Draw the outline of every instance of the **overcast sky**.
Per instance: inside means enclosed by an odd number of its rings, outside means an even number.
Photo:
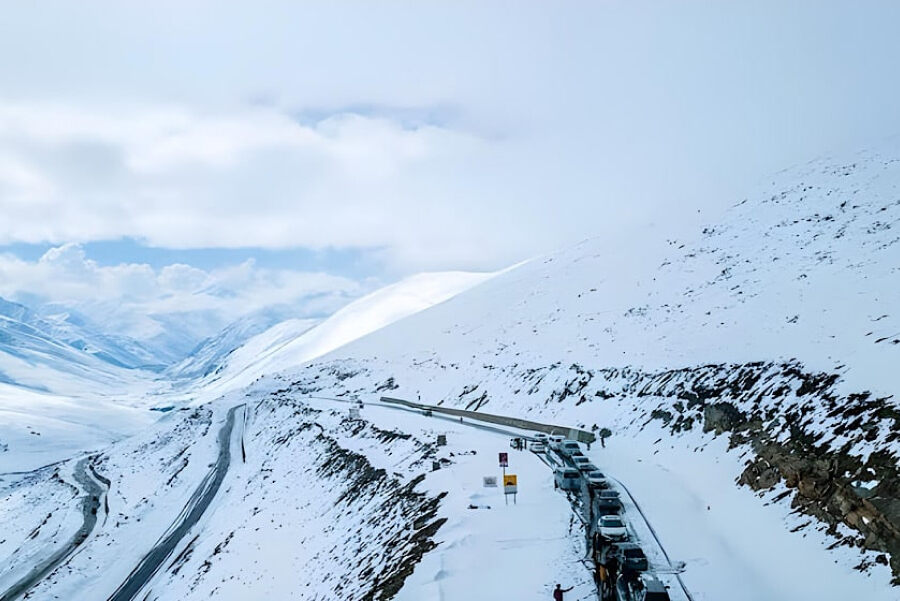
[[[677,236],[711,220],[773,171],[826,154],[864,147],[900,131],[900,3],[894,2],[494,2],[157,2],[22,2],[5,5],[0,23],[0,271],[5,277],[0,294],[37,293],[65,301],[67,293],[42,280],[40,256],[53,247],[75,243],[63,253],[99,269],[124,263],[150,271],[159,283],[166,265],[181,263],[212,273],[240,265],[273,273],[297,272],[279,297],[306,296],[310,272],[328,272],[342,291],[363,280],[387,282],[415,271],[449,269],[492,270],[587,237],[606,236],[652,221],[664,234]],[[115,298],[128,284],[116,282],[93,292]]]

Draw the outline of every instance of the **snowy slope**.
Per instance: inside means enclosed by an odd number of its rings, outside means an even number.
[[[443,305],[399,323],[345,349],[335,356],[407,356],[422,348],[439,350],[442,360],[466,360],[477,347],[485,354],[523,358],[537,363],[578,362],[604,367],[636,364],[648,370],[691,364],[797,357],[814,369],[828,370],[840,367],[844,379],[862,388],[877,387],[888,393],[900,392],[890,369],[900,354],[900,315],[897,311],[900,275],[900,168],[897,161],[864,154],[848,164],[821,161],[782,174],[768,187],[735,207],[723,223],[708,227],[692,242],[669,240],[661,250],[652,230],[629,235],[630,241],[591,240],[515,269]]]
[[[88,449],[100,448],[129,434],[133,434],[158,418],[158,414],[137,408],[118,395],[77,397],[44,393],[0,383],[0,473],[30,470],[71,457]],[[134,404],[140,403],[136,398]]]
[[[66,393],[88,391],[120,381],[131,381],[137,378],[149,377],[149,373],[142,374],[140,368],[152,357],[135,342],[125,338],[110,337],[82,327],[77,322],[69,321],[67,315],[42,316],[21,305],[0,299],[0,381],[42,391]]]
[[[247,417],[228,440],[233,462],[209,510],[179,543],[141,594],[149,598],[446,599],[547,598],[554,581],[576,586],[575,599],[592,597],[589,575],[583,565],[584,533],[541,464],[528,454],[513,460],[522,477],[522,507],[507,508],[496,493],[480,487],[480,476],[496,474],[496,451],[508,450],[506,435],[436,418],[368,405],[357,421],[337,399],[377,400],[382,394],[575,426],[611,434],[587,453],[626,495],[628,527],[656,567],[666,568],[661,546],[685,568],[681,577],[695,600],[895,599],[890,582],[900,568],[898,447],[900,440],[899,382],[890,369],[900,357],[900,285],[900,150],[889,147],[842,160],[821,160],[782,173],[691,240],[661,240],[652,228],[610,240],[591,240],[496,275],[449,285],[420,276],[357,302],[311,330],[290,321],[258,335],[232,353],[191,393],[198,401],[232,391],[214,402],[170,412],[147,431],[106,448],[91,461],[111,483],[110,512],[71,561],[35,588],[35,598],[108,598],[168,530],[197,489],[207,485],[226,411],[246,405]],[[8,518],[36,528],[46,517],[48,530],[31,542],[20,525],[2,552],[38,556],[67,534],[59,524],[64,493],[57,482],[35,477],[34,485],[48,497],[33,513],[24,508],[33,496],[11,475]],[[433,444],[438,432],[450,437],[446,450]],[[53,472],[66,482],[70,463]],[[0,570],[0,586],[12,578]]]
[[[669,240],[657,245],[652,229],[615,240],[592,240],[514,269],[442,304],[387,327],[283,378],[311,394],[376,396],[386,389],[396,396],[610,430],[617,463],[605,467],[651,495],[647,506],[680,558],[689,564],[684,578],[709,599],[728,594],[729,583],[716,575],[743,572],[746,578],[762,578],[768,569],[772,580],[750,591],[768,598],[794,598],[786,581],[813,582],[826,566],[845,590],[869,590],[873,598],[891,598],[887,560],[900,570],[897,455],[900,442],[899,382],[892,368],[900,356],[900,162],[900,150],[888,147],[841,160],[823,159],[781,173],[692,240]],[[789,530],[804,560],[781,572],[774,557],[758,558],[759,548],[778,544]],[[661,481],[670,484],[684,514],[677,513],[668,498],[651,494]],[[725,528],[725,522],[738,513],[755,516],[750,529]],[[817,598],[836,598],[823,589]]]
[[[310,402],[287,391],[261,386],[204,407],[173,412],[147,431],[92,458],[92,466],[110,480],[109,502],[90,537],[70,561],[33,589],[33,598],[107,598],[125,580],[142,557],[169,529],[211,463],[226,407],[241,403],[248,413],[231,437],[232,465],[211,508],[171,554],[139,598],[176,599],[246,599],[250,598],[319,599],[495,599],[501,590],[526,599],[546,596],[555,577],[577,585],[582,594],[591,591],[590,576],[580,561],[585,545],[565,496],[554,491],[549,469],[534,455],[521,456],[513,460],[523,482],[518,504],[505,507],[501,490],[482,488],[482,475],[497,474],[495,450],[507,447],[507,436],[453,423],[441,423],[396,409],[365,408],[364,419],[349,419],[346,403]],[[5,485],[11,494],[6,514],[17,523],[11,543],[0,549],[10,555],[36,557],[72,533],[59,525],[71,483],[69,464],[32,479],[29,487],[16,480]],[[0,568],[0,590],[13,579],[18,561]],[[483,574],[475,591],[471,575],[489,562],[496,568]],[[528,573],[510,580],[511,572],[539,557]],[[438,432],[448,437],[448,445],[437,449],[433,443]],[[36,527],[43,535],[31,540],[24,533]],[[443,468],[432,472],[431,461],[439,460]]]
[[[201,398],[211,398],[238,387],[247,385],[262,375],[300,365],[398,320],[444,301],[492,276],[488,274],[460,272],[421,273],[378,290],[347,305],[316,326],[311,320],[296,319],[284,321],[253,337],[240,347],[227,354],[216,369],[206,377],[199,387],[202,391]]]
[[[299,336],[321,320],[315,319],[297,319],[290,317],[290,310],[265,310],[246,316],[230,324],[216,335],[205,340],[200,344],[184,359],[166,370],[165,377],[175,379],[196,379],[209,377],[218,370],[223,370],[229,354],[242,346],[250,339],[282,323],[289,321],[298,326],[294,331],[294,336]]]

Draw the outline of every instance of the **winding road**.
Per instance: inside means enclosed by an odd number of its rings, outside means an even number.
[[[22,596],[68,559],[75,550],[88,538],[95,526],[101,505],[100,501],[108,489],[108,480],[98,476],[90,464],[91,458],[83,458],[76,464],[73,474],[74,478],[84,492],[80,505],[83,518],[83,522],[75,534],[60,548],[43,561],[36,565],[22,578],[0,596],[0,601],[12,601]]]
[[[109,596],[107,601],[134,601],[203,516],[220,489],[231,464],[237,410],[243,412],[238,422],[240,437],[235,448],[240,458],[246,461],[243,433],[247,417],[247,406],[242,404],[229,408],[225,421],[218,434],[218,454],[215,462],[195,490],[182,510],[168,529],[145,555],[120,586]],[[101,499],[109,488],[109,481],[94,471],[89,458],[84,458],[75,466],[74,477],[85,493],[81,501],[83,524],[67,544],[38,565],[0,596],[0,601],[14,601],[23,595],[69,558],[74,551],[86,540],[95,527],[101,507]],[[491,415],[490,424],[479,423],[482,418],[476,413],[452,416],[428,411],[427,415],[437,419],[463,423],[468,426],[506,436],[522,436],[522,431],[515,419]],[[646,516],[628,489],[622,483],[617,481],[632,503],[670,566],[671,561]],[[365,404],[421,414],[429,406],[409,403],[386,402],[382,400]],[[671,569],[687,600],[693,599],[681,579],[678,570]],[[320,397],[307,398],[348,403],[347,399]],[[584,521],[576,509],[573,498],[573,512]],[[585,523],[586,530],[591,531],[594,525]],[[503,423],[507,419],[512,423]]]
[[[384,397],[379,401],[373,402],[318,396],[307,396],[306,398],[353,404],[360,403],[364,405],[390,408],[396,410],[428,415],[432,419],[446,420],[461,423],[467,426],[507,436],[523,436],[523,430],[519,425],[525,420],[492,414],[488,420],[474,411],[455,410],[452,414],[456,418],[446,414],[446,408],[396,399],[388,399],[386,403]],[[630,518],[639,517],[665,561],[665,565],[654,565],[655,573],[673,576],[687,601],[695,600],[681,577],[681,570],[674,566],[658,535],[641,507],[631,492],[620,480],[613,478],[627,496],[636,510],[637,516],[632,514]],[[588,496],[588,500],[575,495],[569,497],[572,502],[572,512],[584,525],[586,533],[593,532],[597,527],[596,521],[598,517],[591,510],[592,501],[586,490],[582,490],[582,496]],[[567,428],[535,422],[525,422],[531,427],[526,429],[527,432],[533,431],[572,430]],[[549,452],[546,456],[536,455],[551,469],[567,464],[561,457],[559,463],[553,460]],[[484,420],[496,425],[489,425],[470,420]],[[639,542],[646,544],[652,541],[644,540]],[[526,433],[525,438],[531,438]]]
[[[175,521],[149,552],[142,559],[137,566],[107,601],[133,601],[192,528],[200,519],[218,492],[231,464],[231,445],[236,411],[240,409],[244,412],[241,423],[242,427],[246,416],[246,405],[242,404],[229,409],[224,425],[218,435],[218,456],[210,471],[201,482]],[[243,431],[240,445],[243,450]]]

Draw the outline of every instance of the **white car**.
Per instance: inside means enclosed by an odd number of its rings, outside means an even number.
[[[560,445],[566,440],[564,436],[552,435],[548,437],[549,444],[549,448],[553,450],[559,450]]]
[[[565,440],[560,444],[558,449],[561,455],[568,457],[581,453],[581,449],[579,443],[576,441],[569,440]]]
[[[589,487],[594,488],[607,488],[609,484],[604,474],[595,468],[592,470],[583,472],[583,476]]]
[[[538,441],[544,443],[548,443],[549,439],[548,435],[542,432],[537,432],[539,433],[534,433],[531,437],[534,441]]]
[[[547,449],[546,445],[544,442],[537,440],[530,442],[529,448],[532,452],[539,453],[545,453]]]
[[[607,515],[600,517],[598,524],[600,533],[609,540],[626,540],[628,536],[627,530],[624,522],[618,515]]]

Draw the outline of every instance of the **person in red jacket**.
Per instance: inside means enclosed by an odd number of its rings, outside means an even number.
[[[554,601],[564,601],[564,593],[571,591],[575,587],[570,587],[566,589],[562,589],[560,584],[558,583],[555,588],[553,592],[553,597]]]

